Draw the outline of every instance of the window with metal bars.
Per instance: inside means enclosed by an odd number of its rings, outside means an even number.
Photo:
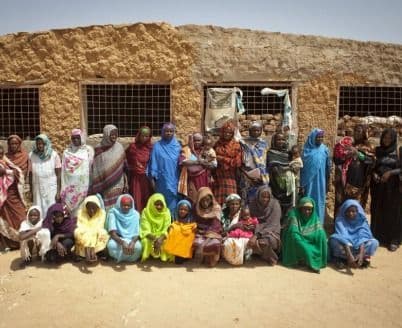
[[[204,86],[204,112],[207,104],[206,98],[207,94],[207,88],[229,88],[236,87],[242,90],[243,94],[243,98],[242,100],[244,107],[246,110],[245,114],[248,115],[275,114],[279,113],[283,113],[284,106],[283,103],[283,98],[272,94],[268,95],[261,95],[261,90],[266,87],[273,89],[289,89],[289,95],[291,98],[291,88],[290,84],[283,85],[278,85],[267,83],[246,84],[241,82],[237,83],[227,83],[219,84],[209,83]]]
[[[102,133],[103,127],[107,124],[113,124],[118,127],[120,136],[125,137],[134,136],[138,131],[141,126],[148,125],[152,130],[154,135],[159,135],[163,123],[169,122],[171,118],[170,97],[170,85],[166,84],[87,84],[83,86],[84,102],[86,107],[88,135]]]
[[[0,87],[0,138],[6,138],[12,134],[16,134],[25,139],[33,138],[40,133],[40,117],[39,94],[39,87]]]
[[[388,87],[366,86],[340,86],[339,107],[339,116],[341,117],[345,115],[362,117],[367,116],[373,116],[386,117],[394,115],[402,117],[402,87]]]

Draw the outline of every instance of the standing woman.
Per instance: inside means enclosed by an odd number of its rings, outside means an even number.
[[[181,171],[179,183],[179,193],[189,198],[194,202],[196,199],[198,190],[202,187],[207,187],[209,184],[209,169],[213,167],[210,164],[200,161],[203,150],[203,135],[200,133],[195,133],[189,136],[188,144],[182,148],[179,163],[181,166]]]
[[[31,188],[32,197],[34,205],[38,205],[41,209],[41,213],[46,213],[49,207],[56,202],[60,202],[61,174],[61,161],[59,156],[56,151],[52,149],[51,141],[45,134],[41,134],[35,137],[35,142],[32,150],[29,156],[30,160],[30,170],[29,181]]]
[[[271,189],[267,186],[262,186],[258,188],[256,197],[251,203],[249,207],[251,216],[256,217],[258,220],[254,235],[249,241],[249,247],[253,248],[253,253],[258,255],[270,265],[275,265],[278,261],[278,255],[280,251],[281,243],[280,236],[281,226],[280,222],[281,218],[281,208],[278,201],[272,194]]]
[[[248,201],[254,197],[259,186],[265,184],[267,185],[269,181],[269,176],[266,168],[266,164],[268,147],[266,141],[261,138],[262,132],[262,124],[259,122],[253,122],[249,129],[249,137],[241,139],[241,143],[243,158],[243,172],[241,180],[242,198]]]
[[[106,210],[115,204],[118,197],[122,194],[126,187],[126,177],[124,173],[124,166],[126,158],[123,146],[117,141],[118,137],[118,130],[116,126],[112,125],[106,125],[103,130],[103,138],[100,144],[95,147],[95,154],[93,166],[92,193],[100,193],[102,196]]]
[[[221,215],[221,208],[215,199],[213,194],[209,187],[203,187],[199,190],[195,206],[195,210],[194,217],[197,224],[196,236],[194,242],[194,246],[195,258],[201,263],[203,262],[211,267],[215,266],[219,260],[221,251],[222,231],[222,226],[220,221]]]
[[[62,201],[67,207],[69,212],[76,217],[76,213],[81,203],[87,196],[90,185],[90,178],[93,159],[94,155],[94,151],[92,147],[85,144],[85,137],[83,132],[79,129],[73,129],[71,135],[71,143],[67,149],[63,151],[61,177],[61,197]]]
[[[349,135],[344,137],[335,145],[333,158],[335,166],[335,217],[337,214],[337,210],[342,203],[348,199],[354,199],[359,200],[364,210],[367,201],[371,174],[374,163],[374,150],[368,142],[367,128],[362,125],[357,125],[354,130],[354,136],[353,140]]]
[[[285,135],[281,133],[276,133],[272,136],[271,149],[269,149],[267,156],[267,166],[270,176],[270,185],[272,189],[273,196],[279,201],[282,209],[282,213],[285,215],[289,209],[293,206],[293,202],[298,191],[294,182],[292,171],[290,165],[289,155]]]
[[[132,142],[126,150],[126,154],[128,169],[129,191],[132,196],[133,196],[136,209],[141,213],[152,193],[152,188],[151,183],[146,174],[146,172],[152,149],[151,137],[152,138],[150,127],[145,126],[140,128],[135,138],[134,142]]]
[[[240,143],[234,139],[235,127],[234,123],[232,121],[228,121],[220,128],[220,137],[215,146],[216,156],[218,164],[216,171],[216,179],[214,187],[214,194],[218,203],[222,206],[227,196],[234,193],[237,194],[237,184],[236,180],[237,174],[237,169],[241,167],[242,161],[242,156]]]
[[[396,251],[400,245],[401,241],[402,227],[401,209],[402,199],[402,193],[399,188],[399,175],[401,172],[400,161],[398,157],[397,146],[397,134],[395,130],[387,128],[382,132],[380,140],[380,146],[376,147],[375,151],[376,159],[371,187],[371,228],[375,237],[382,244],[387,245],[389,251]]]
[[[310,133],[304,147],[302,156],[303,166],[301,173],[301,182],[300,184],[305,196],[313,198],[316,203],[316,211],[322,225],[324,223],[325,215],[326,195],[328,191],[331,165],[328,148],[323,144],[324,136],[324,131],[315,127]]]
[[[161,140],[160,140],[154,144],[151,154],[151,161],[149,166],[148,175],[153,179],[155,186],[155,192],[163,194],[165,198],[168,207],[171,213],[174,213],[177,204],[178,192],[179,166],[178,166],[181,147],[175,136],[175,126],[171,123],[164,123],[161,134]]]
[[[24,190],[25,180],[28,170],[28,153],[22,149],[22,139],[16,135],[12,135],[7,139],[8,149],[6,156],[14,166],[12,169],[14,172],[14,181],[7,191],[7,198],[0,209],[0,234],[5,238],[1,238],[5,244],[3,248],[18,248],[19,244],[18,232],[20,227],[21,222],[25,220],[26,215],[26,211],[24,197]]]
[[[298,206],[289,212],[289,223],[283,234],[282,243],[282,262],[285,267],[293,267],[299,264],[305,265],[314,272],[319,273],[321,268],[325,268],[327,261],[327,241],[326,234],[321,224],[316,211],[315,201],[312,198],[304,197],[299,200]]]

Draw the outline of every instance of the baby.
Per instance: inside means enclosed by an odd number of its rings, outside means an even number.
[[[251,217],[249,208],[244,206],[241,210],[239,219],[238,223],[239,223],[243,226],[240,228],[236,228],[232,230],[228,233],[228,236],[234,238],[250,238],[254,235],[254,231],[255,227],[258,223],[258,219],[255,217]],[[251,226],[254,226],[254,229],[251,228]]]
[[[295,185],[295,190],[293,202],[293,206],[295,206],[296,202],[296,193],[300,193],[300,171],[302,167],[303,169],[303,163],[300,155],[300,151],[299,146],[295,145],[291,147],[291,149],[289,153],[289,161],[290,159],[289,165],[292,171]]]
[[[202,151],[200,155],[199,161],[204,164],[209,164],[211,168],[216,168],[217,166],[217,162],[215,150],[213,148],[213,144],[214,146],[213,140],[207,136],[205,136],[203,140],[203,147]]]

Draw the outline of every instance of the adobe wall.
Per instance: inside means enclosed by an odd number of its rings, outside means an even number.
[[[402,86],[402,45],[397,45],[275,33],[242,29],[227,29],[218,27],[190,25],[175,27],[165,23],[138,24],[118,26],[109,25],[47,31],[33,34],[25,33],[11,34],[0,37],[0,83],[40,83],[41,130],[50,136],[59,150],[65,147],[71,129],[80,125],[81,110],[80,83],[84,81],[155,82],[170,82],[172,87],[172,103],[173,119],[177,124],[180,138],[201,126],[202,98],[202,82],[248,81],[275,81],[292,82],[296,101],[293,105],[298,114],[299,142],[303,141],[312,127],[321,127],[327,131],[329,143],[333,144],[336,132],[338,86],[356,84],[397,85]]]
[[[13,34],[0,37],[0,83],[7,81],[18,84],[41,82],[40,94],[41,130],[49,135],[58,150],[63,149],[68,142],[70,130],[80,125],[81,110],[80,81],[109,81],[136,82],[146,81],[155,82],[170,82],[172,87],[171,99],[174,118],[182,133],[189,131],[200,122],[199,103],[200,97],[193,85],[191,68],[194,62],[194,52],[191,46],[174,27],[168,24],[137,24],[126,26],[94,26],[82,28],[55,30],[35,34],[23,33]],[[104,78],[96,79],[97,75]]]
[[[236,81],[274,81],[293,82],[297,96],[297,102],[293,105],[297,108],[299,132],[299,141],[303,142],[309,131],[315,127],[320,127],[327,131],[328,140],[331,145],[335,139],[336,129],[338,89],[340,85],[374,84],[385,85],[397,85],[402,86],[402,45],[397,45],[374,42],[363,42],[312,36],[306,36],[276,33],[233,28],[229,29],[211,26],[186,25],[178,27],[184,38],[192,43],[198,54],[198,58],[194,66],[194,76],[197,81],[213,82]]]

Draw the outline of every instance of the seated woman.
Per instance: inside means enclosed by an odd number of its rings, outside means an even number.
[[[72,254],[71,250],[74,245],[74,231],[76,227],[76,219],[71,217],[71,216],[67,211],[66,207],[59,203],[54,203],[48,210],[47,215],[41,227],[48,229],[50,232],[51,239],[50,250],[46,254],[46,260],[50,262],[58,262],[69,258]]]
[[[244,219],[244,211],[247,210],[249,218],[250,214],[248,208],[241,208],[241,197],[236,194],[231,194],[226,198],[222,214],[221,220],[224,232],[228,236],[224,239],[222,247],[223,256],[231,265],[239,265],[243,264],[244,258],[251,254],[250,250],[247,254],[247,247],[249,239],[253,236],[253,232],[257,222],[247,224]]]
[[[289,223],[283,234],[282,245],[282,262],[284,266],[293,267],[299,264],[307,265],[314,273],[319,273],[321,268],[325,268],[327,261],[327,240],[325,232],[320,222],[320,219],[316,211],[316,205],[313,199],[308,197],[304,197],[299,200],[297,208],[292,209],[289,213]]]
[[[366,216],[362,207],[358,201],[351,199],[344,202],[339,209],[339,211],[335,221],[335,233],[330,236],[329,243],[331,254],[333,258],[339,267],[342,267],[346,259],[347,265],[352,268],[365,267],[369,266],[370,257],[373,256],[380,243],[373,237],[373,236],[368,224]]]
[[[142,261],[146,260],[151,256],[155,258],[159,258],[163,261],[169,261],[173,260],[173,256],[167,253],[162,246],[166,238],[171,221],[171,215],[168,207],[167,207],[165,199],[163,195],[159,193],[154,193],[148,200],[147,204],[142,213],[140,223],[140,236],[143,249],[142,257]]]
[[[35,250],[44,262],[46,252],[49,250],[50,242],[50,233],[48,229],[43,229],[42,226],[43,217],[42,219],[41,208],[38,206],[33,206],[29,208],[27,214],[27,218],[22,222],[19,230],[20,244],[20,248],[21,256],[24,261],[25,265],[29,264],[32,260],[32,255]]]
[[[108,232],[104,229],[106,214],[103,208],[103,203],[101,199],[94,195],[92,195],[87,197],[81,205],[78,211],[77,222],[77,227],[74,232],[75,242],[75,253],[81,257],[85,257],[86,261],[90,263],[98,260],[97,254],[102,255],[100,252],[105,249],[109,238]]]
[[[191,213],[191,203],[187,200],[182,200],[178,202],[174,217],[174,221],[171,225],[168,230],[168,234],[166,242],[164,244],[164,250],[170,254],[175,256],[175,264],[181,264],[188,259],[192,258],[193,250],[192,248],[195,237],[195,232],[197,225],[193,221]]]
[[[139,222],[140,216],[134,207],[134,200],[132,196],[128,194],[125,194],[118,197],[117,201],[113,208],[108,211],[106,228],[110,235],[110,239],[107,245],[107,248],[110,256],[118,262],[126,261],[129,262],[135,262],[141,256],[142,248],[139,238]]]
[[[193,246],[194,246],[195,256],[199,263],[205,262],[204,263],[211,267],[215,266],[219,261],[221,249],[222,231],[222,226],[220,221],[221,213],[221,208],[215,199],[212,192],[209,187],[201,187],[199,190],[195,206],[194,217],[197,224],[196,238],[195,238]]]
[[[280,223],[281,217],[281,207],[279,202],[272,194],[271,189],[267,186],[260,186],[257,190],[256,196],[249,205],[251,216],[258,218],[258,223],[255,229],[254,236],[249,241],[249,247],[253,248],[253,253],[258,255],[270,265],[275,265],[278,261],[278,254],[280,250],[280,231],[281,227]]]

